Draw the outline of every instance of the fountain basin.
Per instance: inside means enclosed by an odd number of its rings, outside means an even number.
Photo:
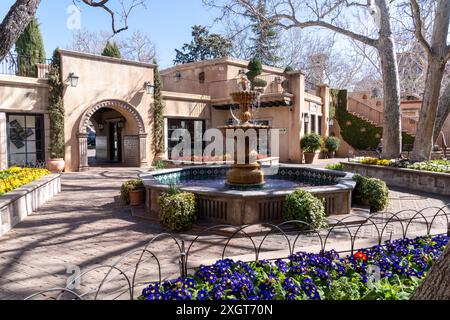
[[[159,219],[159,198],[161,194],[170,189],[170,184],[176,184],[181,190],[195,194],[197,200],[198,218],[216,223],[224,223],[232,225],[242,225],[268,222],[272,223],[282,221],[283,209],[286,196],[301,188],[324,200],[327,215],[345,215],[351,213],[351,205],[352,193],[356,183],[352,180],[353,174],[323,169],[310,168],[293,165],[280,165],[278,173],[274,175],[266,174],[266,182],[264,186],[236,187],[230,187],[225,184],[227,174],[232,167],[220,165],[216,166],[190,167],[163,170],[139,175],[144,182],[146,190],[146,206],[149,217]]]

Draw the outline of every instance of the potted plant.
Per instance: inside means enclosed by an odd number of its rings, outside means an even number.
[[[49,69],[48,81],[49,85],[49,107],[48,105],[50,128],[50,159],[47,160],[47,166],[50,171],[60,173],[64,171],[65,167],[64,155],[65,155],[64,124],[64,105],[63,100],[64,82],[62,81],[61,72],[60,57],[58,49],[54,51],[52,62]]]
[[[47,169],[53,173],[60,173],[64,171],[65,167],[65,162],[64,158],[58,157],[56,154],[52,153],[51,154],[51,159],[50,157],[47,161]]]
[[[329,137],[327,137],[325,141],[325,147],[327,151],[327,155],[330,159],[335,157],[335,152],[339,149],[341,141],[336,137],[332,136]]]
[[[301,147],[304,153],[304,156],[306,164],[312,164],[316,155],[317,151],[320,150],[323,140],[321,136],[316,133],[312,133],[305,136],[301,139]]]
[[[136,180],[131,180],[127,181],[122,185],[121,190],[121,197],[124,202],[129,205],[134,206],[142,205],[145,201],[145,190],[144,186],[143,181],[139,179],[134,179]]]

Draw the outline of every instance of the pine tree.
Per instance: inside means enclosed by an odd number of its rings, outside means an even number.
[[[278,39],[279,31],[276,25],[276,21],[272,19],[262,19],[267,16],[267,11],[266,0],[259,0],[256,8],[258,13],[256,14],[249,12],[248,14],[252,23],[252,28],[253,36],[250,40],[254,43],[250,48],[251,55],[263,64],[271,66],[277,65],[275,64],[282,59],[276,53],[279,48]]]
[[[36,18],[34,18],[25,29],[24,31],[18,39],[15,45],[15,49],[17,54],[17,76],[37,77],[37,64],[45,63],[45,58],[46,56],[41,32],[40,31],[39,24]]]
[[[102,53],[102,56],[112,57],[117,58],[122,58],[120,50],[117,44],[118,43],[112,42],[112,43],[108,41]]]
[[[155,149],[156,153],[163,153],[164,151],[164,103],[162,95],[162,82],[158,67],[156,67],[154,71],[154,87],[155,85],[154,92],[154,137]]]

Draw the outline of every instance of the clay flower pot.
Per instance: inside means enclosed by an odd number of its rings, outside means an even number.
[[[304,153],[305,163],[308,164],[312,164],[315,158],[316,154],[317,153],[312,153],[306,152]]]
[[[130,205],[132,206],[136,206],[144,204],[145,200],[145,189],[141,188],[139,189],[133,190],[129,192]]]
[[[65,160],[62,158],[57,158],[53,159],[48,159],[47,162],[47,168],[53,173],[60,173],[64,171],[65,167]]]

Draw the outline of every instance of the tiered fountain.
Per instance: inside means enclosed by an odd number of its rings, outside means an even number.
[[[264,174],[259,163],[257,161],[258,150],[251,146],[249,137],[244,139],[245,144],[244,150],[238,150],[237,135],[234,134],[234,164],[227,174],[227,180],[226,184],[231,187],[259,187],[265,184]],[[257,139],[261,129],[269,129],[268,126],[252,124],[250,121],[254,118],[253,110],[259,98],[260,92],[251,89],[251,85],[246,76],[243,75],[240,82],[240,92],[231,93],[233,101],[239,104],[240,116],[236,119],[237,124],[225,126],[219,128],[224,132],[224,135],[231,130],[231,132],[235,133],[238,130],[245,135],[247,131],[252,130],[256,131]],[[238,161],[240,152],[245,154],[243,164]]]

